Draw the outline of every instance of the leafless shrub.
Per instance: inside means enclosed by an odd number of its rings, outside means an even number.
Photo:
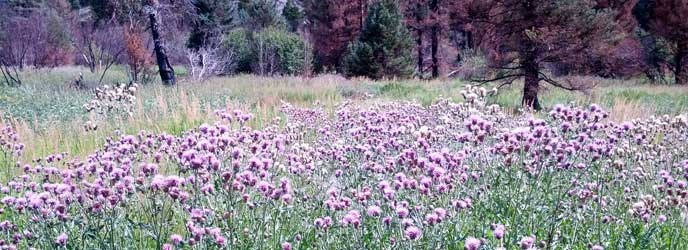
[[[458,67],[449,73],[446,77],[457,77],[461,79],[475,79],[482,78],[486,77],[487,73],[487,64],[485,56],[477,51],[469,50],[465,50],[461,52],[462,56],[462,60]]]
[[[223,74],[233,67],[236,60],[233,52],[224,48],[222,39],[218,38],[199,49],[187,49],[187,57],[190,77],[196,80],[203,80],[216,75]]]
[[[123,34],[123,27],[117,23],[114,19],[108,20],[102,23],[93,22],[92,11],[88,8],[79,9],[77,17],[78,27],[74,32],[77,50],[79,51],[81,60],[88,66],[91,72],[100,71],[101,75],[98,83],[101,83],[108,70],[115,64],[119,62],[121,57],[124,53],[126,48],[124,43],[124,39],[118,39],[117,34]]]

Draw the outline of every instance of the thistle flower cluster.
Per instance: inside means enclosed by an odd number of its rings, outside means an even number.
[[[113,86],[106,85],[95,89],[93,98],[87,103],[83,105],[83,107],[87,113],[93,113],[99,117],[104,118],[113,113],[124,113],[130,116],[133,115],[133,111],[136,100],[135,94],[138,89],[138,85],[135,83],[126,84],[124,83],[120,83]],[[84,126],[86,131],[97,130],[97,124],[93,121],[88,121]]]
[[[21,167],[23,173],[0,187],[2,214],[0,244],[1,248],[73,249],[117,249],[124,248],[194,249],[255,248],[288,249],[435,249],[457,248],[474,249],[625,248],[640,241],[644,248],[686,248],[688,230],[682,218],[688,210],[688,151],[688,127],[683,116],[667,116],[617,123],[606,121],[608,113],[595,104],[585,108],[558,105],[549,113],[511,116],[485,101],[487,90],[471,87],[464,92],[468,102],[458,103],[442,99],[427,108],[414,103],[379,103],[363,106],[343,102],[331,117],[320,108],[300,108],[286,104],[282,107],[286,121],[276,120],[260,130],[246,126],[253,115],[237,110],[216,111],[220,122],[202,125],[179,136],[142,131],[134,135],[117,135],[106,138],[104,146],[81,160],[60,153]]]
[[[11,126],[4,124],[0,123],[0,151],[1,151],[14,157],[18,157],[22,155],[24,148],[24,144],[21,143],[19,136],[15,130]]]

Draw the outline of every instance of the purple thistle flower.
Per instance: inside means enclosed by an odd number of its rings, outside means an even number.
[[[605,248],[600,245],[594,245],[589,249],[594,250],[605,250],[603,249]]]
[[[496,239],[501,239],[504,237],[505,231],[505,226],[501,224],[497,224],[492,226],[494,227],[493,231],[493,234]]]
[[[220,246],[225,246],[227,244],[227,240],[224,236],[218,235],[216,235],[215,238],[215,243]]]
[[[400,218],[404,218],[408,216],[409,214],[409,210],[407,208],[403,207],[398,207],[395,211]]]
[[[291,243],[287,242],[284,242],[281,244],[282,250],[291,250],[292,248],[292,247]]]
[[[481,242],[479,239],[472,237],[467,237],[464,245],[465,250],[475,250],[479,249],[482,243]]]
[[[360,213],[356,210],[351,210],[345,215],[341,222],[344,226],[350,225],[356,228],[360,225],[361,221],[360,220]]]
[[[380,207],[378,206],[369,206],[367,210],[367,215],[369,216],[376,217],[380,215],[381,213],[382,212]]]
[[[174,234],[170,236],[170,240],[174,245],[178,245],[183,241],[183,237],[182,236],[177,234]]]
[[[404,233],[407,238],[411,240],[415,240],[419,239],[422,235],[422,231],[417,227],[413,226],[410,226],[405,229]]]
[[[68,238],[68,237],[66,233],[62,233],[56,237],[55,242],[57,245],[64,246],[66,245]]]
[[[534,244],[536,240],[535,236],[525,236],[520,240],[519,244],[521,247],[521,248],[525,250],[532,249]]]

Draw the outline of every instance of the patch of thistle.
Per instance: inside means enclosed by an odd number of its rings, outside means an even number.
[[[126,84],[124,83],[120,83],[113,86],[105,85],[94,90],[93,98],[87,103],[83,105],[83,107],[87,113],[95,114],[96,120],[102,120],[112,115],[125,114],[129,116],[133,115],[136,98],[135,94],[138,89],[138,85],[135,83]],[[92,131],[97,129],[97,121],[88,121],[84,126],[85,131]]]
[[[66,153],[51,155],[20,168],[23,172],[1,186],[0,246],[10,249],[228,249],[497,249],[688,249],[688,228],[685,222],[688,199],[688,126],[685,116],[666,116],[616,123],[607,120],[609,113],[596,104],[585,107],[557,105],[549,113],[510,115],[485,101],[489,91],[471,86],[463,92],[467,102],[455,103],[445,98],[427,107],[411,102],[356,104],[349,102],[340,104],[331,117],[320,108],[302,108],[284,103],[281,109],[285,117],[257,130],[248,126],[254,115],[240,110],[217,110],[218,121],[177,135],[144,131],[131,135],[119,133],[106,138],[103,146],[84,158],[70,158]]]

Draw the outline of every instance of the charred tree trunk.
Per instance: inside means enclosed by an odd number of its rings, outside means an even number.
[[[471,31],[465,31],[466,47],[466,49],[473,49],[473,36]]]
[[[435,20],[431,28],[431,46],[432,68],[432,78],[439,78],[439,60],[438,56],[439,40],[439,24],[437,23],[442,20]],[[432,0],[430,3],[430,8],[434,15],[433,18],[437,19],[438,14],[438,0]]]
[[[688,83],[688,73],[686,69],[686,65],[685,64],[688,59],[688,41],[683,40],[678,42],[677,47],[677,51],[675,57],[675,78],[676,84],[680,84],[682,85]]]
[[[431,29],[431,43],[432,65],[432,78],[438,78],[439,76],[439,60],[438,56],[439,40],[439,29],[437,25],[434,25]]]
[[[535,58],[533,53],[528,53],[523,56],[523,65],[522,65],[524,77],[524,85],[522,103],[523,107],[528,107],[536,110],[540,110],[541,108],[538,98],[539,86],[539,66]]]
[[[153,38],[156,57],[157,62],[159,69],[161,79],[164,85],[172,85],[176,84],[175,72],[169,61],[159,33],[159,24],[158,24],[155,11],[149,12],[149,16],[151,31]]]
[[[424,72],[424,65],[423,60],[424,62],[423,43],[423,31],[421,27],[417,28],[417,37],[416,41],[417,45],[417,51],[418,55],[417,62],[418,72],[419,78],[423,78]]]
[[[539,75],[540,69],[537,60],[537,48],[535,44],[528,36],[525,29],[521,33],[522,39],[522,47],[520,52],[522,72],[524,76],[524,85],[522,102],[522,106],[534,109],[540,111],[541,107],[538,99],[539,85],[540,80]],[[534,7],[532,1],[524,1],[522,6],[524,13],[524,20],[527,24],[526,29],[531,28],[534,24],[535,17],[532,10]]]
[[[418,29],[418,36],[416,41],[417,43],[417,50],[418,56],[417,61],[418,73],[420,78],[423,78],[423,72],[424,74],[423,65],[424,57],[423,50],[423,46],[422,33],[423,35],[422,29]]]

